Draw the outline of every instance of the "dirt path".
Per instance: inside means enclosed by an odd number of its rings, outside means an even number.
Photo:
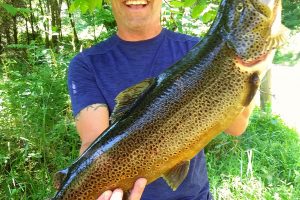
[[[272,92],[274,96],[272,106],[273,113],[280,115],[284,120],[290,127],[294,127],[300,134],[300,64],[294,67],[275,65],[272,69]]]

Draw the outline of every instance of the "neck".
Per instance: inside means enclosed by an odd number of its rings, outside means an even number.
[[[158,26],[154,28],[148,29],[147,27],[147,31],[145,28],[139,29],[126,30],[119,27],[117,33],[118,36],[122,39],[126,41],[138,41],[147,40],[153,38],[158,35],[159,35],[162,29],[161,25]]]

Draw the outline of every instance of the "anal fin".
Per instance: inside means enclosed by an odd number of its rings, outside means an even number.
[[[184,180],[186,177],[188,173],[190,164],[190,161],[183,161],[174,167],[166,173],[163,176],[163,178],[173,191],[175,191]]]

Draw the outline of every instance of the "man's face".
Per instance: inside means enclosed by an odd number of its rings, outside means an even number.
[[[162,0],[111,0],[113,12],[119,28],[127,29],[131,29],[150,28],[151,30],[151,26],[155,24],[160,23],[160,13],[162,2]]]

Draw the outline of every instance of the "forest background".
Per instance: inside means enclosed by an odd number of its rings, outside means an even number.
[[[78,156],[78,150],[80,145],[79,138],[76,132],[66,85],[66,74],[68,65],[73,56],[82,50],[105,39],[116,32],[116,26],[111,10],[109,2],[90,0],[0,0],[0,137],[0,199],[45,199],[51,197],[55,191],[53,184],[53,173],[70,165]],[[212,193],[216,199],[300,199],[300,150],[299,137],[296,130],[288,127],[280,117],[272,114],[272,105],[270,102],[262,109],[258,107],[252,115],[250,125],[244,135],[240,137],[233,137],[222,134],[212,141],[205,149],[207,157],[208,170]],[[219,0],[180,0],[176,1],[164,1],[162,16],[163,26],[172,30],[192,35],[204,35],[208,29],[217,12]],[[298,34],[300,26],[300,0],[285,0],[283,4],[283,23],[291,30],[291,36]],[[300,50],[278,50],[273,63],[282,63],[290,67],[294,67],[299,64]]]

